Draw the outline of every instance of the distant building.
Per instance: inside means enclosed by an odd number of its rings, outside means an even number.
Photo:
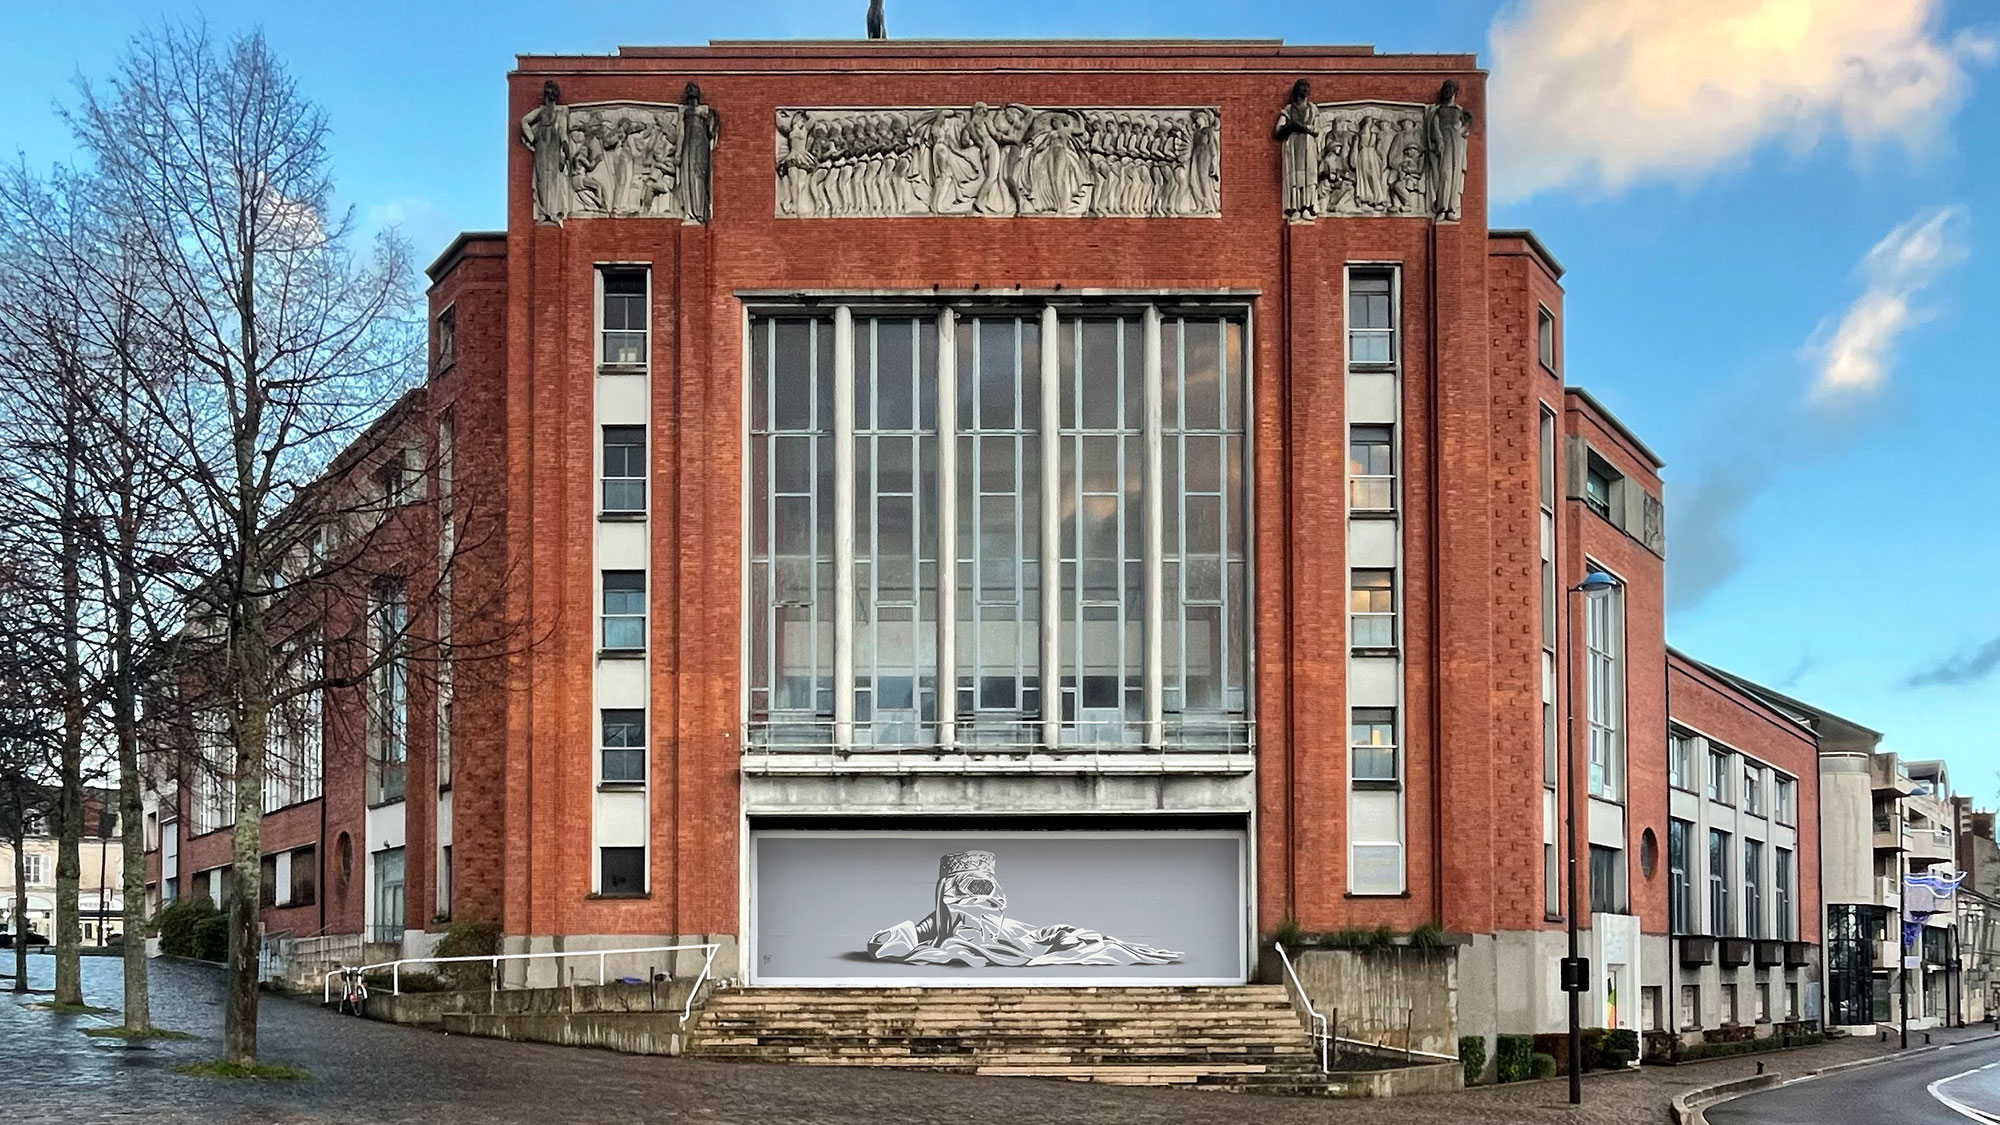
[[[79,928],[83,944],[98,945],[122,935],[122,841],[116,813],[117,793],[114,789],[88,789],[84,801],[84,823],[79,845]],[[59,845],[52,813],[32,817],[23,852],[26,862],[28,900],[27,923],[29,930],[53,941],[56,934],[56,869]],[[0,930],[15,933],[16,861],[12,843],[0,838]]]

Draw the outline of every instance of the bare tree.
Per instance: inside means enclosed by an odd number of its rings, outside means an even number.
[[[272,617],[289,589],[323,582],[334,555],[316,549],[334,491],[320,487],[326,466],[399,396],[421,370],[414,276],[400,242],[382,238],[368,255],[353,252],[353,215],[336,211],[327,163],[325,117],[304,97],[259,33],[218,44],[201,26],[166,26],[137,36],[107,86],[84,85],[71,121],[104,191],[126,219],[131,248],[152,294],[133,311],[150,322],[149,335],[180,341],[189,362],[182,378],[135,387],[186,476],[182,487],[189,532],[181,595],[208,648],[197,660],[203,690],[224,719],[235,789],[226,1057],[252,1063],[257,1051],[258,912],[264,784],[273,715],[289,690],[283,624]]]
[[[48,600],[39,595],[38,585],[20,562],[18,537],[12,530],[0,530],[0,835],[12,846],[15,890],[10,909],[14,956],[14,991],[25,992],[30,987],[27,964],[28,903],[25,843],[31,824],[54,813],[50,799],[55,792],[53,764],[60,740],[60,713],[48,705],[55,688],[50,677],[56,647]]]

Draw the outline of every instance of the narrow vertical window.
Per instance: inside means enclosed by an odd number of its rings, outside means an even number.
[[[1553,313],[1545,307],[1538,307],[1537,338],[1537,353],[1540,364],[1552,373],[1555,369],[1555,319]]]
[[[856,317],[854,324],[855,623],[854,696],[855,740],[883,747],[935,743],[939,703],[937,636],[938,593],[937,460],[937,325],[934,319],[911,317]]]
[[[603,457],[602,510],[608,514],[645,513],[647,476],[646,431],[644,426],[604,426],[603,431]]]
[[[1350,363],[1388,365],[1397,361],[1393,313],[1393,280],[1389,271],[1357,270],[1349,276],[1349,318],[1348,331]]]
[[[1350,602],[1350,633],[1352,646],[1357,649],[1391,649],[1396,647],[1396,627],[1394,571],[1386,569],[1354,568],[1351,573]]]
[[[1735,936],[1737,932],[1735,919],[1732,914],[1728,880],[1729,854],[1729,835],[1719,830],[1710,829],[1707,878],[1709,890],[1709,925],[1711,934],[1720,937]]]
[[[1669,731],[1668,742],[1668,760],[1669,783],[1672,787],[1691,791],[1694,787],[1694,737],[1678,729]]]
[[[1625,689],[1622,656],[1623,591],[1621,587],[1587,597],[1587,674],[1586,679],[1589,738],[1589,786],[1592,794],[1615,800],[1622,798],[1624,781],[1624,723]]]
[[[448,306],[437,315],[435,329],[435,371],[441,372],[454,365],[456,358],[455,306]]]
[[[1761,841],[1747,838],[1744,842],[1743,874],[1744,894],[1744,936],[1751,938],[1763,938],[1765,934],[1762,887],[1763,845]]]
[[[601,711],[601,780],[606,783],[643,783],[646,779],[646,724],[643,708],[608,708]]]
[[[1351,728],[1351,743],[1353,763],[1353,780],[1360,782],[1395,782],[1399,777],[1394,708],[1355,708],[1352,713]]]
[[[1166,317],[1162,323],[1162,559],[1163,707],[1170,727],[1178,720],[1184,742],[1205,743],[1228,737],[1232,718],[1240,719],[1245,707],[1247,632],[1246,526],[1243,477],[1249,388],[1241,319],[1191,315]]]
[[[644,571],[603,571],[603,588],[602,648],[613,651],[643,651],[646,646],[646,588]]]
[[[1793,852],[1779,847],[1774,852],[1773,910],[1775,921],[1773,936],[1782,940],[1794,940],[1797,933],[1796,921],[1793,915]]]
[[[373,769],[372,805],[404,799],[408,742],[408,666],[407,659],[408,609],[401,584],[391,583],[376,588],[369,609],[370,650],[374,665],[369,680],[369,739]]]
[[[606,268],[601,271],[602,303],[600,316],[602,328],[600,361],[603,365],[621,367],[644,367],[648,362],[647,273],[644,269]]]
[[[1670,934],[1678,935],[1692,933],[1692,889],[1690,873],[1690,838],[1695,825],[1679,819],[1670,819],[1668,837],[1669,897]]]
[[[1357,513],[1394,511],[1395,507],[1396,481],[1394,463],[1393,426],[1387,425],[1357,425],[1350,427],[1349,442],[1349,501],[1351,509]]]
[[[1543,780],[1546,787],[1556,788],[1558,779],[1559,734],[1558,730],[1556,658],[1559,608],[1555,559],[1556,540],[1555,515],[1557,466],[1556,415],[1544,405],[1539,412],[1538,443],[1538,467],[1540,504],[1539,537],[1541,596]]]
[[[957,715],[971,721],[958,732],[962,742],[997,744],[1036,742],[1032,722],[1042,716],[1044,705],[1039,640],[1045,609],[1042,605],[1042,347],[1040,322],[1028,316],[970,316],[959,319],[956,331],[956,511]]]

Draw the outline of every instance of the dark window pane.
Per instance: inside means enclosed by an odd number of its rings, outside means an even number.
[[[645,849],[641,847],[605,847],[599,849],[601,867],[600,888],[603,895],[639,895],[645,893]]]

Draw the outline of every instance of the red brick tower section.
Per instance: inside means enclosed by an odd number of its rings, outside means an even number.
[[[1365,48],[1284,47],[1276,44],[904,44],[891,42],[628,49],[613,57],[525,56],[509,80],[505,363],[505,420],[493,439],[504,447],[509,541],[519,545],[515,602],[538,640],[505,702],[504,793],[493,816],[491,861],[465,838],[461,877],[468,894],[491,895],[502,869],[508,934],[740,934],[740,750],[744,291],[1088,288],[1243,292],[1253,308],[1258,915],[1266,931],[1290,915],[1310,929],[1443,922],[1449,929],[1491,932],[1496,921],[1495,839],[1529,814],[1510,789],[1523,700],[1536,660],[1532,639],[1491,625],[1534,531],[1511,507],[1532,464],[1532,428],[1516,402],[1497,426],[1492,349],[1534,326],[1492,320],[1486,209],[1484,76],[1470,55],[1378,57]],[[776,219],[773,128],[779,106],[966,105],[976,100],[1053,106],[1220,105],[1223,215],[1218,219]],[[1407,672],[1407,896],[1348,897],[1347,842],[1344,272],[1361,261],[1402,267]],[[652,269],[652,894],[635,900],[591,897],[593,581],[593,270],[605,263],[644,263]],[[1315,101],[1431,102],[1449,77],[1474,118],[1461,222],[1369,217],[1286,223],[1272,123],[1297,77],[1313,80]],[[518,141],[518,123],[555,79],[564,101],[675,102],[691,77],[721,120],[712,222],[575,218],[560,227],[533,221],[531,152]],[[475,831],[471,781],[460,787],[459,833]]]

